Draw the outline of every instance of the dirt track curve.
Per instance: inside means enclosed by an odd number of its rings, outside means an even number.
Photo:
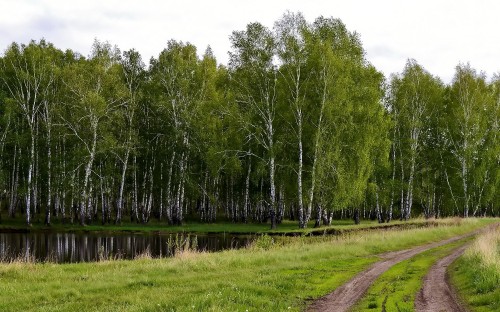
[[[452,253],[438,261],[437,263],[433,265],[423,280],[423,285],[415,300],[415,310],[418,312],[466,312],[467,310],[463,307],[461,305],[455,292],[449,283],[446,271],[448,266],[464,252],[467,247],[467,245],[455,249]]]
[[[357,275],[349,281],[336,289],[331,293],[314,301],[308,308],[307,311],[322,312],[340,312],[347,311],[362,298],[366,291],[377,278],[395,264],[408,259],[418,254],[433,248],[441,246],[476,234],[484,230],[484,228],[476,231],[437,242],[428,244],[405,250],[386,253],[381,256],[382,260],[378,261],[362,272]],[[437,312],[440,310],[421,310],[424,311],[433,311]],[[463,311],[461,310],[452,310],[455,311]]]

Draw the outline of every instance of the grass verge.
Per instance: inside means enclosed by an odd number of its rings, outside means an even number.
[[[337,235],[355,231],[362,231],[368,229],[390,229],[396,227],[415,228],[422,227],[435,226],[452,221],[416,219],[409,221],[393,221],[390,223],[379,224],[377,221],[365,220],[359,225],[355,225],[352,220],[347,219],[341,220],[334,220],[331,226],[324,226],[317,228],[313,228],[314,222],[310,222],[307,228],[303,229],[299,229],[296,221],[290,221],[286,220],[279,224],[277,230],[270,230],[269,224],[263,223],[247,223],[249,224],[225,222],[211,224],[194,222],[188,223],[178,226],[173,226],[153,220],[146,224],[126,222],[120,225],[110,224],[101,225],[99,224],[93,224],[82,226],[78,224],[64,224],[56,220],[49,226],[44,225],[43,222],[34,222],[31,226],[27,226],[24,220],[19,219],[6,219],[0,226],[0,231],[7,232],[35,232],[39,231],[54,232],[106,232],[119,233],[123,232],[128,233],[160,233],[164,234],[175,233],[212,234],[261,234],[294,236],[309,235],[317,235],[332,234]]]
[[[277,243],[272,237],[265,236],[248,249],[227,251],[218,253],[201,253],[187,252],[170,259],[142,259],[131,261],[106,261],[94,263],[62,264],[40,263],[22,263],[0,264],[0,311],[299,311],[305,309],[307,302],[328,293],[377,260],[377,253],[402,249],[447,238],[468,232],[498,220],[493,219],[466,220],[455,225],[415,229],[398,229],[320,237],[289,237]]]
[[[469,307],[470,311],[500,311],[500,226],[478,237],[475,241],[462,257],[455,261],[449,269],[452,283],[454,284],[463,300]]]

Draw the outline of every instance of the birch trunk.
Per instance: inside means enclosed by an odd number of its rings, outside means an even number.
[[[326,65],[323,69],[323,89],[320,112],[318,119],[315,141],[314,150],[313,162],[311,172],[311,185],[309,191],[309,200],[306,215],[304,219],[304,227],[306,227],[311,217],[313,204],[314,200],[314,196],[316,181],[316,170],[319,152],[321,138],[322,124],[323,116],[327,98],[327,90],[326,69]]]
[[[21,149],[16,146],[14,148],[13,166],[12,170],[11,189],[10,196],[9,213],[9,217],[14,218],[16,210],[18,199],[19,174],[19,168]]]
[[[133,200],[131,208],[132,208],[131,215],[131,220],[134,221],[134,217],[136,222],[138,222],[139,218],[138,217],[138,190],[137,171],[137,158],[134,154],[134,175],[133,194]]]
[[[52,198],[52,194],[51,181],[52,173],[51,166],[52,168],[51,153],[52,153],[51,148],[51,127],[52,126],[48,125],[47,132],[47,147],[48,145],[47,154],[47,200],[46,215],[45,224],[50,226],[51,222],[51,208],[52,204],[51,202]]]
[[[174,150],[172,153],[169,166],[168,179],[166,189],[166,193],[167,201],[166,208],[167,218],[169,222],[169,223],[173,223],[172,204],[172,193],[171,188],[172,183],[173,169],[176,152]]]
[[[39,205],[39,157],[38,144],[35,139],[39,137],[39,124],[35,117],[35,127],[36,131],[35,133],[34,162],[32,177],[33,181],[32,182],[32,214],[34,215],[38,213],[40,208]]]
[[[125,182],[126,174],[130,152],[130,148],[128,144],[127,145],[125,156],[123,162],[119,191],[117,203],[117,207],[116,224],[121,224],[122,220],[123,202],[123,197]]]
[[[376,215],[378,222],[379,223],[383,223],[382,213],[381,212],[379,200],[379,193],[378,186],[376,186]]]
[[[84,176],[83,187],[81,195],[80,208],[80,224],[85,226],[85,210],[86,204],[88,200],[89,194],[88,189],[91,172],[95,156],[97,143],[97,128],[98,124],[97,120],[92,120],[91,125],[93,132],[92,146],[90,152],[89,159],[85,167],[85,172]]]
[[[30,159],[28,172],[27,185],[26,207],[26,221],[28,225],[31,225],[31,221],[30,217],[31,213],[31,203],[32,183],[33,169],[35,158],[35,139],[33,129],[31,129],[31,136],[30,155]]]
[[[160,202],[158,218],[161,221],[163,218],[164,203],[163,188],[163,167],[164,163],[162,162],[161,161],[160,170],[160,198],[159,202]]]
[[[298,170],[297,174],[298,192],[297,197],[298,195],[298,203],[299,225],[300,228],[305,228],[306,226],[304,215],[303,198],[302,171],[303,173],[303,154],[302,131],[302,113],[300,110],[298,121],[298,137],[299,159]]]
[[[150,182],[149,187],[149,196],[147,202],[145,218],[144,217],[143,222],[147,223],[149,220],[152,208],[153,200],[153,190],[154,184],[153,173],[153,169],[152,165],[150,165],[149,170],[149,178]]]
[[[180,171],[179,175],[180,175],[179,181],[177,189],[176,201],[175,202],[174,211],[173,224],[178,225],[182,224],[182,201],[183,199],[181,198],[182,194],[183,181],[184,177],[184,161],[185,153],[183,152],[180,159]]]
[[[388,213],[387,220],[386,222],[388,223],[392,221],[393,212],[393,208],[395,196],[395,190],[396,164],[396,129],[394,129],[393,138],[392,159],[393,157],[392,170],[392,181],[391,198]]]
[[[208,214],[207,209],[208,204],[207,201],[209,201],[207,193],[208,181],[208,169],[205,169],[205,174],[202,191],[202,197],[200,209],[200,218],[202,222],[204,222],[208,219],[207,214]]]
[[[275,177],[275,158],[273,154],[270,159],[270,163],[269,167],[270,173],[270,213],[271,225],[271,229],[276,229],[276,198]],[[272,149],[272,144],[271,147]]]
[[[106,222],[106,205],[105,194],[103,185],[102,170],[102,164],[100,167],[100,172],[101,178],[100,176],[99,182],[101,198],[101,223],[103,226]]]
[[[467,219],[469,212],[469,204],[468,183],[468,168],[466,163],[465,156],[463,156],[461,163],[461,167],[462,181],[464,197],[464,204],[463,217]]]

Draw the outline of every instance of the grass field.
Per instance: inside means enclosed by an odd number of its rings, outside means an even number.
[[[455,236],[475,229],[498,220],[492,219],[472,219],[459,222],[455,220],[441,221],[444,226],[413,229],[376,230],[333,236],[305,237],[291,237],[280,239],[278,245],[270,236],[263,236],[249,249],[227,251],[218,253],[200,253],[186,252],[169,259],[150,259],[146,256],[142,259],[130,261],[109,261],[93,263],[65,264],[15,262],[8,264],[0,264],[0,311],[299,311],[304,310],[308,302],[329,292],[343,283],[378,259],[376,254],[387,251],[402,249]]]
[[[500,229],[498,226],[496,230],[492,230],[478,237],[473,244],[449,269],[451,280],[456,287],[463,300],[468,306],[471,311],[500,311]]]

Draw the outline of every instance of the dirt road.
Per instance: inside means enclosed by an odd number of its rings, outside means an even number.
[[[360,273],[343,285],[336,289],[331,293],[316,300],[308,309],[308,311],[326,312],[328,311],[337,312],[348,311],[358,300],[362,298],[365,293],[372,283],[383,273],[395,264],[408,259],[418,254],[433,248],[437,247],[477,234],[478,230],[474,232],[465,234],[441,241],[405,250],[387,253],[382,255],[382,260],[375,263],[366,270]],[[437,312],[438,310],[431,310]]]
[[[461,246],[453,251],[451,254],[443,258],[433,265],[423,280],[423,285],[415,300],[415,308],[417,312],[463,312],[468,311],[462,307],[453,289],[449,284],[446,272],[448,266],[464,252],[467,246]]]

